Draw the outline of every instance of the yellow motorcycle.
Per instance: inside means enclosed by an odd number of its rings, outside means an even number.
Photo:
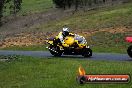
[[[65,43],[62,44],[59,39],[54,38],[50,38],[45,41],[49,44],[49,46],[45,48],[48,48],[51,54],[55,56],[68,55],[81,55],[85,57],[91,57],[92,55],[92,51],[88,45],[87,47],[87,42],[85,41],[86,42],[82,44],[81,42],[84,40],[81,38],[75,38],[75,36],[74,35],[71,35],[67,36],[64,40]]]

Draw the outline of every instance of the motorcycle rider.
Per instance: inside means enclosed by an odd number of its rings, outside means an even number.
[[[65,37],[69,35],[70,33],[69,32],[69,28],[67,27],[63,27],[62,32],[59,33],[57,37],[58,37],[61,43],[65,43],[64,42]]]
[[[65,41],[65,37],[69,35],[73,35],[76,40],[78,40],[79,44],[87,44],[86,39],[82,36],[75,34],[69,32],[69,28],[65,26],[64,28],[63,26],[62,32],[59,33],[57,37],[56,35],[56,39],[59,39],[61,43],[61,44],[65,44],[64,39]]]

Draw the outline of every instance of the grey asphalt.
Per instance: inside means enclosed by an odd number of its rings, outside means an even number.
[[[63,55],[62,58],[69,58],[82,59],[83,60],[84,59],[99,60],[107,60],[122,61],[132,61],[132,57],[131,59],[127,54],[122,54],[108,53],[94,53],[92,57],[88,58],[85,58],[80,55],[79,55],[74,56],[76,55],[72,56],[74,55],[71,56],[67,55],[69,56],[65,55]],[[12,51],[4,50],[0,50],[0,55],[20,55],[29,56],[38,57],[53,58],[53,56],[49,53],[51,52],[45,51]]]

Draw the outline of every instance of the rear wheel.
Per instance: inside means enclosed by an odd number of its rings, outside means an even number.
[[[82,53],[82,56],[87,57],[91,57],[92,55],[92,50],[89,48],[85,48]]]
[[[53,45],[49,46],[49,50],[52,55],[57,56],[61,56],[62,54],[62,52],[61,52],[59,47],[55,46],[51,46]]]
[[[132,45],[128,47],[127,51],[128,55],[132,58]]]

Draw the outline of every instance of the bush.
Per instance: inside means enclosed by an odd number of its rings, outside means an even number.
[[[74,0],[53,0],[53,2],[56,6],[58,8],[65,8],[67,6],[70,8],[73,3]]]

